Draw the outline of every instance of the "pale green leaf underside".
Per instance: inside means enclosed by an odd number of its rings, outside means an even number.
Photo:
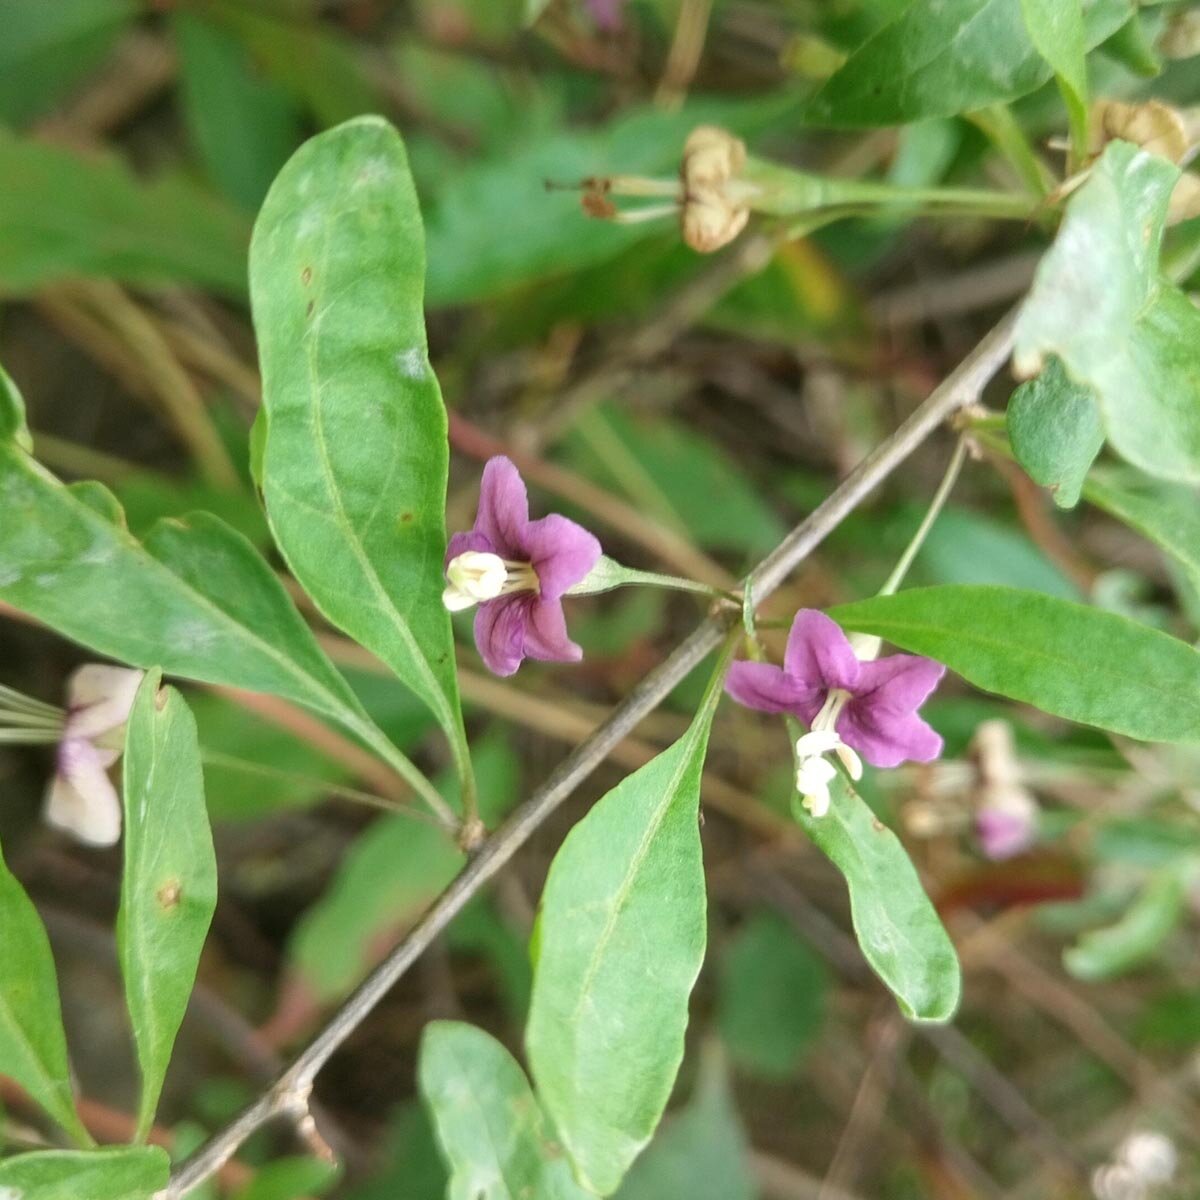
[[[1200,654],[1186,643],[1125,617],[1038,593],[1003,587],[962,585],[907,590],[893,595],[840,606],[829,613],[848,629],[876,635],[908,651],[933,657],[974,685],[1073,721],[1148,741],[1189,742],[1200,740]]]
[[[883,824],[841,776],[833,784],[831,809],[824,817],[814,819],[799,803],[793,806],[794,815],[814,842],[842,873],[847,884],[855,933],[864,957],[896,998],[904,1014],[911,1019],[938,1023],[951,1020],[961,996],[961,971],[956,951],[904,848],[893,831]]]
[[[1027,373],[1037,370],[1047,355],[1058,355],[1072,378],[1095,392],[1111,446],[1123,457],[1154,476],[1200,482],[1200,313],[1184,293],[1161,277],[1159,259],[1167,204],[1180,173],[1173,164],[1124,142],[1113,142],[1069,203],[1066,216],[1053,246],[1043,259],[1032,290],[1017,322],[1015,356],[1018,368]]]
[[[0,1073],[14,1080],[74,1138],[87,1144],[89,1140],[75,1112],[54,962],[44,927],[23,888],[0,857]]]
[[[1013,451],[1018,461],[1034,481],[1051,490],[1055,504],[1062,508],[1072,508],[1077,503],[1088,471],[1104,443],[1104,430],[1093,392],[1069,379],[1058,358],[1051,358],[1037,377],[1021,385],[1010,398],[1006,414],[1006,424]]]
[[[216,863],[205,804],[201,763],[195,723],[181,696],[173,689],[158,690],[162,677],[157,670],[149,672],[138,691],[127,729],[124,759],[124,866],[118,922],[118,947],[126,997],[142,1076],[139,1129],[144,1136],[152,1122],[176,1036],[186,1009],[217,898]]]
[[[418,1071],[420,1091],[433,1119],[440,1147],[452,1173],[446,1200],[586,1200],[591,1195],[575,1184],[570,1168],[549,1136],[547,1124],[521,1068],[505,1048],[484,1031],[464,1023],[439,1021],[427,1025],[422,1039]]]
[[[604,1196],[613,1191],[660,1121],[683,1055],[689,996],[704,957],[706,897],[698,822],[699,787],[712,710],[702,711],[685,736],[602,798],[568,836],[553,862],[541,901],[538,957],[526,1038],[531,1070],[541,1098],[584,1186]]]
[[[166,1152],[157,1145],[98,1149],[89,1151],[40,1151],[18,1155],[0,1161],[0,1196],[30,1200],[147,1200],[168,1182],[169,1162]]]
[[[256,223],[250,258],[252,305],[263,373],[266,437],[262,463],[264,496],[277,541],[293,572],[327,618],[381,657],[430,706],[459,753],[463,742],[450,622],[441,601],[445,495],[448,455],[445,410],[428,360],[423,316],[424,248],[420,213],[402,142],[394,129],[379,118],[359,118],[318,136],[300,148],[277,177]]]

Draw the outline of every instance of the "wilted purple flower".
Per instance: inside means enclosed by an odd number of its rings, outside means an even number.
[[[123,753],[124,729],[144,672],[100,664],[88,664],[75,671],[68,681],[68,706],[58,747],[56,773],[48,792],[46,815],[48,822],[71,833],[84,842],[101,846],[112,845],[119,839],[121,827],[121,804],[107,771]]]
[[[1037,801],[1024,785],[1011,726],[1004,720],[994,719],[980,723],[972,740],[971,749],[978,766],[979,778],[975,830],[981,852],[989,859],[998,861],[1013,857],[1030,847],[1036,841],[1039,810]]]
[[[976,832],[984,857],[998,863],[1007,858],[1014,858],[1032,846],[1037,833],[1038,809],[1026,792],[1014,792],[1006,804],[990,803],[976,813]]]
[[[792,714],[807,724],[811,731],[797,741],[798,787],[814,816],[822,816],[829,806],[828,785],[835,773],[823,754],[837,752],[853,779],[862,774],[858,754],[876,767],[894,767],[905,761],[929,762],[940,754],[943,740],[917,714],[917,710],[938,684],[946,668],[929,658],[904,654],[861,660],[847,637],[833,620],[815,609],[798,611],[789,634],[782,667],[742,660],[731,665],[724,689],[738,702],[761,711]]]
[[[623,24],[623,12],[625,5],[625,0],[584,0],[585,7],[590,15],[595,26],[605,32],[616,32],[620,30]]]
[[[476,646],[489,669],[499,676],[513,675],[525,657],[547,661],[578,662],[583,651],[567,637],[562,598],[568,589],[585,578],[601,557],[599,540],[578,524],[556,513],[531,522],[526,488],[515,465],[504,456],[490,458],[484,469],[475,528],[452,536],[445,556],[445,573],[449,584],[442,597],[447,608],[454,612],[479,604],[474,626]]]

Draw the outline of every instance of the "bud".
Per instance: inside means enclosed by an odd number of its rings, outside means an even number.
[[[1182,113],[1157,99],[1135,104],[1103,99],[1096,101],[1092,108],[1092,135],[1090,148],[1093,154],[1099,154],[1108,142],[1117,139],[1129,141],[1151,153],[1179,164],[1187,154],[1189,143],[1187,128]]]
[[[701,253],[712,253],[732,241],[745,227],[749,218],[748,197],[739,189],[737,177],[745,165],[746,151],[743,141],[715,126],[699,126],[690,134],[685,144],[680,174],[684,195],[681,221],[683,238],[690,247]]]

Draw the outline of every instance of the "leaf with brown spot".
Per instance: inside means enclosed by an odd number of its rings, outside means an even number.
[[[191,994],[199,959],[216,904],[216,865],[204,796],[200,753],[194,720],[180,694],[172,688],[160,688],[161,672],[152,669],[140,686],[128,724],[124,762],[124,865],[118,926],[120,961],[142,1080],[138,1119],[139,1134],[145,1135],[152,1123],[174,1042]]]

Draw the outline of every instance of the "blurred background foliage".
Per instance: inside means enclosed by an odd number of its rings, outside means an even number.
[[[723,583],[753,564],[949,369],[1028,284],[1050,234],[1038,223],[856,219],[778,248],[760,271],[738,243],[712,259],[692,254],[668,223],[621,227],[585,220],[571,194],[545,186],[612,171],[672,175],[689,129],[713,121],[745,137],[754,151],[819,171],[920,185],[969,181],[1007,187],[1053,163],[1067,121],[1054,84],[997,69],[996,95],[956,97],[948,75],[943,110],[881,128],[847,104],[814,125],[809,97],[838,62],[909,6],[906,0],[630,0],[625,7],[561,0],[4,0],[0,5],[0,356],[28,399],[39,457],[65,479],[99,478],[122,499],[131,531],[199,507],[218,512],[266,550],[268,536],[247,468],[258,385],[245,279],[250,222],[276,171],[306,135],[363,112],[383,112],[403,130],[426,216],[431,353],[452,415],[451,529],[470,523],[481,460],[502,449],[518,459],[541,504],[584,519],[622,561]],[[1110,1189],[1147,1129],[1171,1138],[1176,1180],[1153,1195],[1195,1196],[1200,1185],[1200,975],[1194,945],[1200,844],[1196,751],[1131,745],[947,684],[928,711],[948,742],[945,760],[864,779],[863,794],[903,836],[959,946],[967,976],[962,1013],[949,1028],[906,1027],[852,944],[841,880],[798,836],[787,815],[791,757],[776,727],[736,710],[718,716],[704,794],[711,934],[675,1110],[620,1192],[621,1200],[1144,1196]],[[188,688],[201,733],[221,871],[221,898],[195,1001],[168,1082],[162,1134],[183,1154],[242,1104],[453,875],[462,860],[431,825],[358,803],[397,785],[346,741],[280,700]],[[446,1184],[412,1085],[416,1040],[430,1018],[462,1015],[517,1047],[531,980],[526,945],[548,859],[589,802],[681,731],[700,679],[645,724],[424,959],[323,1074],[317,1092],[345,1168],[296,1157],[282,1136],[260,1137],[206,1192],[252,1200],[324,1195],[366,1200],[435,1200]],[[1200,529],[1196,492],[1098,473],[1124,497],[1123,524],[1094,492],[1067,512],[985,440],[914,568],[913,583],[1000,582],[1091,602],[1195,640]],[[0,748],[0,841],[48,921],[87,1119],[101,1141],[127,1137],[134,1084],[109,928],[117,901],[118,857],[74,847],[39,822],[49,755]],[[570,671],[530,663],[510,682],[485,675],[462,625],[463,687],[488,823],[498,820],[699,617],[694,599],[632,591],[580,606],[574,623],[586,660]],[[951,449],[948,437],[930,444],[812,558],[767,616],[870,594],[914,529]],[[1200,103],[1188,5],[1148,5],[1099,45],[1088,61],[1095,95]],[[1037,845],[1007,862],[985,861],[972,831],[987,773],[974,749],[979,726],[1000,719],[1013,729],[1012,767],[1040,809]],[[448,780],[426,713],[363,652],[324,630],[326,643],[377,722],[429,770]],[[79,651],[0,612],[2,683],[56,702]],[[12,1088],[2,1130],[8,1147],[37,1144],[36,1115]],[[1195,220],[1173,231],[1168,251],[1195,259]],[[986,399],[998,411],[1011,388],[1001,379]],[[1166,556],[1140,533],[1184,547]]]

